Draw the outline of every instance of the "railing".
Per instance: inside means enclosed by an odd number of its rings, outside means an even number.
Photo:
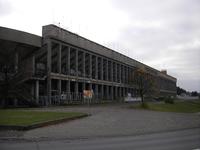
[[[83,93],[77,93],[72,92],[68,93],[62,93],[61,96],[57,95],[52,95],[51,98],[51,105],[55,105],[70,104],[86,104],[91,103],[95,104],[104,102],[100,99],[100,96],[102,95],[96,94],[95,93],[91,99],[86,99],[83,97]],[[46,96],[40,96],[39,99],[39,104],[42,106],[48,105],[49,104],[48,97]]]

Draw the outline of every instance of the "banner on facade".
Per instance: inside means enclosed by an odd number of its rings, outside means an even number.
[[[93,96],[93,90],[84,90],[83,93],[83,97],[86,98],[91,99]]]

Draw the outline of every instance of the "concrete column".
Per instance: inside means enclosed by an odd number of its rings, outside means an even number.
[[[85,52],[83,52],[83,77],[85,77]]]
[[[128,66],[126,66],[126,83],[128,83]]]
[[[111,77],[111,82],[113,82],[113,61],[111,59],[111,69],[110,67],[111,71],[110,69]]]
[[[121,79],[121,63],[119,66],[119,76],[120,84],[122,82]]]
[[[70,101],[71,99],[70,86],[70,81],[69,80],[65,81],[67,82],[66,85],[67,86],[66,89],[67,100]]]
[[[122,81],[123,79],[122,83],[125,83],[125,69],[123,64],[122,67]]]
[[[61,54],[62,56],[61,52],[62,46],[63,45],[59,44],[58,55],[58,73],[61,74]]]
[[[102,83],[101,88],[101,97],[103,101],[104,98],[104,85]]]
[[[89,61],[90,59],[89,64],[89,69],[90,71],[89,70],[90,74],[90,78],[92,78],[92,56],[93,55],[89,54]]]
[[[126,80],[126,83],[128,83],[128,66],[126,66],[126,78],[125,76]]]
[[[135,89],[131,88],[131,92],[132,98],[134,95],[134,90]]]
[[[14,67],[16,74],[18,72],[18,68],[19,58],[18,53],[15,49],[15,56],[14,61],[15,65],[14,63]]]
[[[58,83],[58,91],[59,101],[60,103],[61,97],[61,82],[62,82],[59,78]]]
[[[36,102],[38,105],[39,101],[39,80],[36,80],[36,83],[35,86],[36,84],[35,91]]]
[[[119,87],[115,86],[115,98],[118,99],[119,98],[118,95],[118,88]]]
[[[83,90],[86,90],[86,84],[87,83],[83,82]]]
[[[70,81],[69,80],[65,81],[67,82],[66,84],[67,88],[66,86],[66,92],[69,93],[70,93]]]
[[[101,80],[103,80],[103,58],[101,56]]]
[[[50,38],[47,42],[47,92],[48,102],[46,103],[45,101],[46,105],[51,105],[51,75],[50,77],[51,73],[51,56],[52,50]]]
[[[95,70],[96,68],[95,73],[95,77],[98,81],[98,57],[96,55],[96,59]]]
[[[31,85],[31,92],[32,100],[34,100],[35,94],[35,83],[34,81]]]
[[[130,74],[130,68],[128,66],[127,71],[127,81],[128,85],[130,82],[129,78]]]
[[[110,93],[111,95],[109,88],[111,87],[107,85],[107,90],[106,88],[107,95],[107,99],[110,100]]]
[[[125,88],[126,87],[122,87],[123,91],[123,97],[127,96],[126,95],[125,91],[126,93]]]
[[[92,83],[89,83],[89,90],[92,90]]]
[[[111,86],[111,99],[113,102],[113,96],[114,98],[113,93],[113,86]]]
[[[108,59],[106,59],[106,79],[108,82]]]
[[[99,98],[98,94],[99,96],[98,89],[98,84],[95,84],[95,96],[97,97],[95,97],[98,101],[98,96]]]
[[[78,83],[79,82],[75,81],[75,97],[77,101],[78,99],[78,92],[79,94],[78,89]]]
[[[78,49],[76,49],[76,59],[75,57],[76,61],[76,67],[75,65],[76,76],[78,76]]]
[[[70,48],[68,46],[67,57],[67,74],[70,75]]]
[[[13,103],[14,107],[18,106],[18,101],[15,97],[14,100],[14,105]]]
[[[118,71],[117,68],[117,64],[118,66],[117,62],[115,66],[116,74],[116,82],[118,82],[118,76],[119,76],[117,72]]]
[[[33,54],[32,59],[32,75],[35,75],[35,56]]]
[[[126,66],[124,66],[124,83],[126,83]]]

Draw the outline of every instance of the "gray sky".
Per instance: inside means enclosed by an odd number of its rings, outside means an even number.
[[[41,35],[42,25],[53,23],[58,25],[60,21],[60,26],[66,29],[104,45],[128,56],[144,63],[159,70],[163,69],[167,69],[168,73],[178,79],[177,85],[187,90],[195,90],[200,91],[200,0],[62,0],[0,0],[0,26],[3,26],[29,32],[34,34]]]

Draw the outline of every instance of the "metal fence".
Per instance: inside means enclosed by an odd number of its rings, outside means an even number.
[[[60,95],[52,95],[51,98],[51,105],[55,105],[70,104],[83,104],[94,103],[92,104],[100,103],[102,102],[100,98],[100,95],[98,94],[94,94],[92,98],[91,99],[87,99],[83,97],[83,93],[77,93],[72,92],[68,93],[63,93],[59,96]],[[40,96],[39,99],[39,103],[41,106],[45,106],[50,104],[49,100],[48,102],[48,97],[46,96]]]

